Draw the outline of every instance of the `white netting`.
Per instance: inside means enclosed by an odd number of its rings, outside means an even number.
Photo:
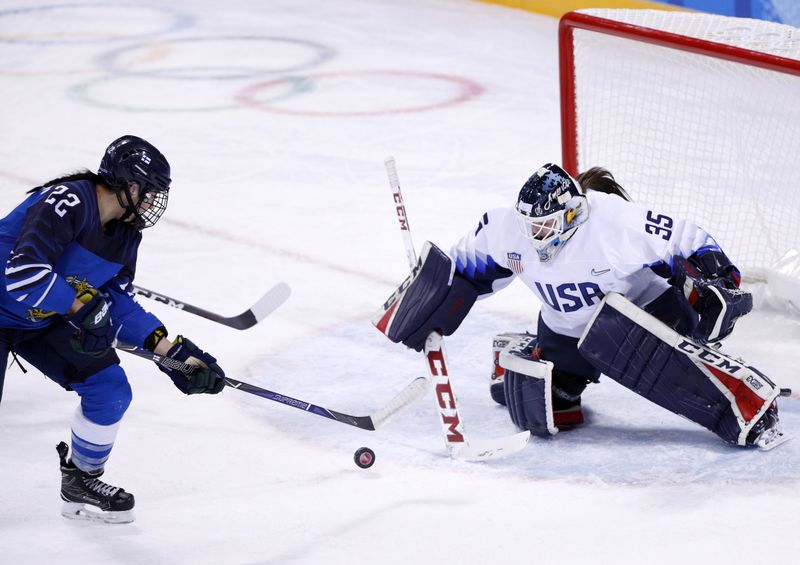
[[[597,17],[673,33],[685,36],[743,48],[793,59],[800,59],[800,30],[792,26],[761,20],[721,16],[710,14],[653,10],[619,9],[586,9],[578,12]]]
[[[746,274],[760,277],[791,249],[800,247],[800,77],[591,31],[574,30],[575,84],[578,169],[583,170],[595,165],[607,166],[635,200],[692,220],[708,230]],[[800,29],[758,20],[689,13],[642,10],[584,10],[596,16],[800,60]]]

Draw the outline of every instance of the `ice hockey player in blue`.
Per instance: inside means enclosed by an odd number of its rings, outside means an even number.
[[[514,206],[492,210],[446,254],[428,241],[423,249],[416,269],[384,305],[372,322],[390,338],[420,352],[433,331],[447,336],[455,332],[477,298],[487,297],[519,277],[542,303],[536,333],[512,333],[496,335],[490,392],[497,402],[506,406],[515,425],[536,435],[548,435],[584,423],[580,394],[602,373],[653,402],[711,430],[730,444],[768,449],[788,439],[779,426],[777,403],[781,390],[760,371],[720,351],[719,342],[731,333],[737,319],[752,310],[752,295],[739,289],[740,273],[708,232],[690,222],[634,203],[609,171],[597,166],[573,178],[559,166],[547,163],[529,178],[520,191]]]
[[[99,480],[111,452],[120,423],[131,400],[131,388],[114,348],[117,341],[201,367],[189,378],[179,371],[160,368],[184,394],[219,393],[224,386],[224,374],[213,357],[180,335],[171,341],[162,322],[135,302],[131,289],[143,229],[153,226],[166,210],[171,181],[169,163],[159,150],[138,136],[124,135],[110,144],[102,158],[97,174],[87,170],[55,179],[31,190],[24,201],[0,221],[0,255],[7,258],[0,289],[0,396],[9,354],[25,360],[68,391],[75,391],[81,399],[71,423],[71,457],[64,441],[58,445],[62,474],[61,497],[64,501],[63,516],[117,523],[133,521],[134,495]]]

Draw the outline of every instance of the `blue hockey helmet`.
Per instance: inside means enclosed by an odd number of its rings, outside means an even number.
[[[551,260],[562,246],[576,231],[578,226],[588,218],[588,204],[579,183],[558,165],[550,163],[544,165],[527,180],[520,191],[515,208],[520,226],[526,238],[532,243],[538,254],[540,261],[545,262]]]
[[[166,209],[170,184],[170,165],[162,153],[155,147],[144,139],[131,135],[125,135],[110,143],[101,161],[98,173],[111,190],[115,192],[121,206],[127,210],[122,221],[129,221],[139,229],[150,227],[156,223]],[[134,186],[138,187],[138,200],[134,203],[131,190]]]

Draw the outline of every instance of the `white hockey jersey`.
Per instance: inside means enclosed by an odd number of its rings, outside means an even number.
[[[451,248],[450,255],[459,273],[475,284],[483,298],[507,286],[515,277],[519,277],[543,303],[541,313],[544,323],[555,332],[574,338],[579,337],[604,296],[610,292],[620,293],[639,306],[644,306],[668,289],[668,281],[649,268],[662,266],[669,270],[674,254],[687,257],[701,249],[718,250],[718,245],[708,233],[692,223],[628,202],[617,196],[588,190],[586,194],[589,212],[588,218],[549,262],[541,263],[535,250],[520,229],[513,207],[492,210],[483,215],[477,229],[465,236]]]

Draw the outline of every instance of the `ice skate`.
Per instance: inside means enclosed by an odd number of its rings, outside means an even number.
[[[133,495],[126,492],[121,488],[107,484],[99,480],[102,471],[95,474],[85,472],[77,468],[67,459],[68,447],[65,442],[60,442],[57,447],[60,459],[62,480],[61,485],[61,497],[64,502],[62,509],[62,516],[71,519],[113,523],[131,523],[134,519],[132,511],[135,503]]]
[[[553,412],[554,422],[557,428],[561,431],[570,430],[584,423],[584,417],[581,406],[581,397],[567,399],[559,397],[556,390],[554,388],[553,401]]]
[[[779,421],[777,403],[773,402],[758,422],[757,422],[748,435],[747,440],[747,445],[756,447],[762,450],[769,450],[791,439],[791,435],[783,431]]]

